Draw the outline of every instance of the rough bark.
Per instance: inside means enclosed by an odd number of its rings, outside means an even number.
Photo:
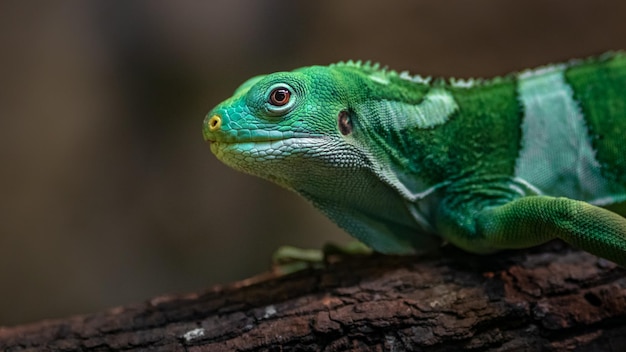
[[[455,250],[447,250],[440,256],[426,258],[377,256],[340,258],[319,269],[309,269],[285,276],[268,274],[229,285],[215,287],[205,292],[186,295],[158,297],[144,303],[116,308],[106,312],[20,326],[0,328],[0,351],[127,351],[143,350],[160,351],[319,351],[455,351],[466,349],[477,351],[626,351],[626,271],[609,262],[585,253],[572,250],[557,243],[524,252],[511,252],[485,257],[468,255]]]

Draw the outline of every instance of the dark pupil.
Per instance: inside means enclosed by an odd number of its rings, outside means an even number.
[[[284,88],[278,88],[273,90],[270,96],[270,101],[272,105],[278,106],[282,106],[288,103],[290,98],[290,91]]]

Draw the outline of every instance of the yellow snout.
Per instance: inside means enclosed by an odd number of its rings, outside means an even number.
[[[222,124],[222,120],[220,116],[218,115],[214,115],[209,119],[208,123],[209,131],[214,132],[220,129]]]

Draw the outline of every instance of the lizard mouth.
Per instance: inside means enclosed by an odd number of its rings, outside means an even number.
[[[206,136],[205,139],[210,145],[217,144],[231,145],[238,144],[263,144],[277,142],[283,142],[292,140],[294,141],[324,138],[324,135],[298,132],[292,133],[279,132],[277,133],[267,132],[268,135],[263,137],[257,136],[252,137],[248,136],[244,137],[240,136],[225,136],[221,138],[216,138],[216,136]],[[272,136],[272,134],[280,134],[276,136]]]
[[[316,145],[323,144],[325,139],[321,136],[307,134],[303,136],[291,136],[283,138],[251,138],[231,140],[208,140],[212,152],[219,157],[229,155],[233,156],[238,155],[238,158],[245,157],[271,159],[279,158],[296,153],[308,153]]]
[[[288,140],[294,138],[277,138],[275,139],[245,139],[229,140],[207,139],[207,142],[212,145],[215,144],[231,145],[240,144],[244,144],[248,143],[255,144],[268,143]]]

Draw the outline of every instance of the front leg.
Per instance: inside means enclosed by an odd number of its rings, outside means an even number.
[[[503,204],[485,206],[481,208],[475,207],[482,202],[472,201],[465,203],[454,200],[444,201],[441,206],[438,221],[438,229],[448,241],[468,251],[478,253],[487,253],[502,249],[510,249],[532,247],[558,237],[572,245],[626,267],[626,219],[608,210],[580,201],[564,198],[545,196],[527,196],[512,200]]]

